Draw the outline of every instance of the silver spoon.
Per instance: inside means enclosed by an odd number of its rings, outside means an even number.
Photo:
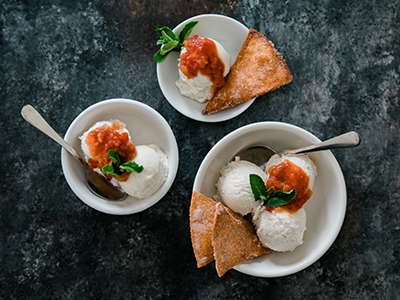
[[[114,185],[104,176],[92,170],[74,148],[58,135],[55,131],[31,105],[25,105],[21,111],[22,117],[28,122],[51,138],[63,147],[69,153],[82,164],[85,172],[86,185],[95,195],[106,200],[118,201],[122,200],[126,197],[126,193]]]
[[[272,155],[277,154],[281,156],[284,155],[293,155],[324,150],[339,148],[346,148],[355,147],[359,145],[361,141],[359,134],[353,131],[351,131],[325,141],[316,144],[301,148],[293,150],[286,150],[278,152],[270,147],[265,145],[258,145],[249,147],[242,150],[237,153],[233,159],[238,156],[239,156],[241,160],[244,160],[252,162],[259,166],[263,166],[269,160]]]

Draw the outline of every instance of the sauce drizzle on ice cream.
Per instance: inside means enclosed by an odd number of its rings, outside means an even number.
[[[108,156],[108,151],[112,149],[117,151],[122,163],[133,160],[136,155],[136,148],[130,140],[128,132],[121,132],[121,130],[125,128],[124,124],[117,122],[113,122],[111,126],[105,124],[90,131],[87,135],[85,141],[92,157],[88,159],[88,164],[90,168],[102,168],[103,166],[111,164],[111,160]],[[124,172],[121,177],[116,179],[120,181],[126,181],[130,173]]]
[[[281,212],[286,211],[290,213],[294,213],[303,207],[303,206],[312,195],[312,191],[309,187],[309,183],[310,179],[303,169],[292,162],[286,159],[279,164],[271,167],[268,171],[269,177],[266,183],[266,187],[267,189],[271,187],[275,190],[281,190],[285,192],[288,192],[293,189],[296,189],[296,194],[295,198],[285,205],[273,208],[266,205],[266,209],[271,212],[273,211],[277,212]]]
[[[224,77],[225,65],[219,56],[216,45],[213,41],[207,38],[202,38],[195,35],[195,36],[184,41],[184,45],[185,51],[181,53],[179,67],[183,74],[189,79],[195,78],[199,73],[208,77],[214,86],[219,87],[223,86],[225,82]]]

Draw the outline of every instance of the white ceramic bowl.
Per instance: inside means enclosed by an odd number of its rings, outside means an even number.
[[[66,133],[65,140],[81,154],[80,141],[79,137],[94,124],[99,121],[104,121],[112,119],[118,119],[125,123],[133,142],[135,145],[148,144],[158,144],[168,157],[169,171],[166,181],[157,192],[147,199],[140,200],[129,196],[122,201],[116,202],[104,200],[94,195],[87,187],[84,180],[84,172],[79,163],[69,154],[63,148],[61,155],[62,166],[65,177],[69,185],[76,195],[85,203],[91,207],[102,212],[111,214],[120,215],[132,214],[145,210],[159,201],[169,190],[175,178],[177,171],[179,159],[178,148],[174,135],[169,125],[163,117],[156,111],[147,105],[137,101],[126,99],[110,99],[95,104],[89,107],[80,113],[71,124]]]
[[[322,151],[308,154],[315,162],[318,174],[314,186],[313,195],[304,207],[307,215],[307,229],[304,235],[303,243],[292,252],[267,254],[236,266],[236,270],[246,274],[262,277],[277,277],[292,274],[304,269],[318,260],[330,247],[336,238],[342,226],[345,214],[347,199],[345,183],[340,167],[332,153],[328,151]],[[219,177],[219,170],[227,164],[238,151],[253,145],[266,144],[278,151],[306,146],[320,141],[317,137],[305,130],[289,124],[276,122],[259,122],[242,127],[232,132],[219,141],[206,156],[200,166],[192,189],[212,198],[216,192],[215,185]]]
[[[157,74],[159,85],[165,97],[175,109],[184,115],[195,120],[206,122],[217,122],[231,119],[245,111],[254,101],[253,99],[237,106],[223,110],[214,114],[208,115],[203,115],[202,111],[206,103],[201,103],[181,95],[179,90],[174,83],[179,78],[178,67],[178,63],[179,53],[175,52],[170,52],[165,61],[157,64]],[[205,14],[196,16],[186,20],[172,30],[178,37],[180,32],[186,24],[192,21],[198,21],[198,23],[194,28],[190,36],[198,35],[202,37],[206,37],[211,38],[219,42],[225,49],[230,56],[231,60],[231,64],[233,64],[246,37],[249,29],[236,20],[226,16],[214,14]]]

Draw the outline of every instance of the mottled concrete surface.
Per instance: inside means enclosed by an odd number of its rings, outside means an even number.
[[[144,0],[40,1],[5,0],[0,3],[0,125],[1,174],[0,227],[0,299],[317,299],[397,299],[400,294],[400,164],[399,50],[400,40],[400,1],[263,1],[259,0],[213,1]],[[348,195],[347,215],[339,236],[327,253],[313,265],[294,275],[272,279],[251,277],[233,270],[218,279],[213,264],[197,270],[191,247],[188,225],[188,212],[191,190],[197,169],[213,143],[238,127],[263,120],[283,121],[303,127],[322,139],[350,130],[357,130],[364,140],[358,149],[333,151],[345,175]],[[64,134],[72,120],[86,107],[101,100],[119,97],[139,100],[158,110],[172,126],[180,149],[180,165],[176,179],[169,193],[157,204],[144,212],[127,216],[112,216],[92,210],[75,196],[65,181],[60,164],[60,147],[24,121],[19,114],[22,106],[29,103],[37,107],[60,134]],[[266,35],[284,56],[294,76],[292,84],[257,99],[249,109],[234,119],[219,123],[202,123],[186,118],[169,105],[158,86],[153,55],[157,50],[154,28],[166,25],[173,27],[188,17],[204,13],[217,13],[228,15]]]

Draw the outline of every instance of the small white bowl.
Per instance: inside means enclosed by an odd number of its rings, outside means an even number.
[[[125,124],[135,145],[148,144],[158,144],[168,157],[169,171],[166,181],[157,192],[147,199],[140,200],[129,196],[122,201],[117,202],[104,200],[94,195],[87,187],[84,180],[84,172],[79,163],[69,154],[63,148],[61,155],[62,166],[65,177],[69,185],[76,195],[85,203],[89,206],[99,211],[110,214],[119,215],[124,215],[136,213],[145,210],[159,201],[168,191],[174,181],[177,172],[179,160],[178,147],[173,133],[169,125],[166,121],[157,111],[145,104],[134,100],[124,99],[110,99],[95,104],[89,107],[80,113],[71,124],[68,129],[65,136],[65,140],[80,153],[82,153],[80,146],[81,145],[79,137],[94,124],[99,121],[106,121],[112,119],[118,119]]]
[[[340,167],[331,151],[322,151],[308,154],[315,162],[318,174],[315,181],[312,197],[304,206],[307,216],[306,230],[304,235],[303,244],[291,252],[280,253],[274,252],[245,262],[236,266],[236,270],[246,274],[261,277],[277,277],[292,274],[302,270],[314,263],[328,250],[336,238],[342,226],[346,209],[347,197],[345,183]],[[275,122],[259,122],[242,127],[232,132],[219,141],[208,153],[201,164],[195,178],[193,189],[207,196],[212,197],[217,193],[215,185],[219,177],[219,170],[227,164],[238,151],[253,145],[266,144],[278,151],[297,148],[320,142],[317,137],[305,130],[290,124]]]
[[[202,112],[206,104],[195,101],[182,95],[174,82],[179,78],[178,67],[179,52],[170,52],[165,61],[157,64],[157,74],[159,85],[167,101],[178,111],[182,114],[192,119],[204,122],[218,122],[231,119],[239,115],[247,109],[254,101],[253,99],[232,108],[226,109],[211,115],[203,115]],[[202,37],[206,37],[211,38],[219,42],[225,49],[230,56],[231,60],[231,64],[233,64],[248,33],[248,28],[236,20],[226,16],[214,14],[205,14],[196,16],[186,20],[172,30],[178,37],[180,32],[186,24],[192,21],[198,21],[198,23],[194,28],[190,36],[198,35]]]

